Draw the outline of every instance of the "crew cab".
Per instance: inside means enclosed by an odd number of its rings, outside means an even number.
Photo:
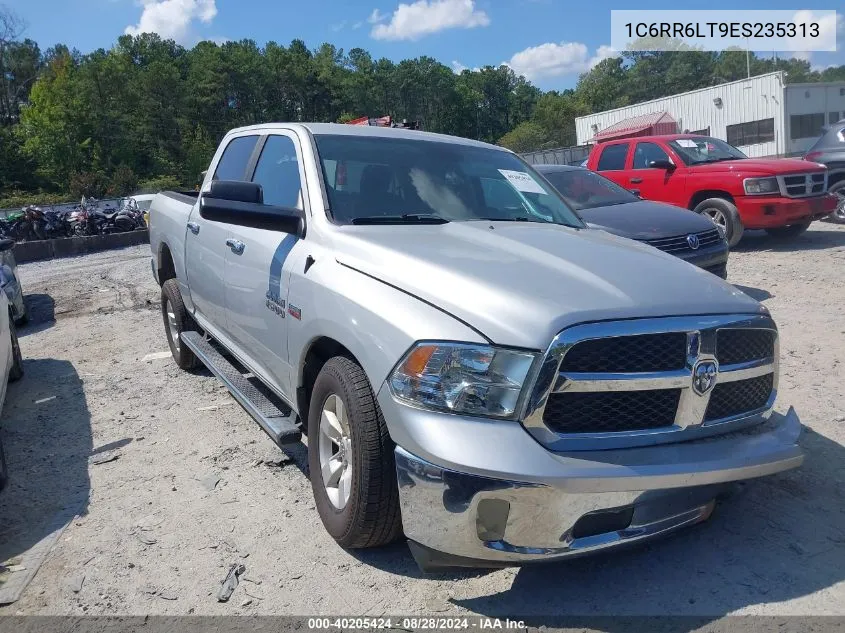
[[[587,161],[588,168],[601,174],[645,199],[665,202],[707,215],[724,230],[731,248],[738,243],[745,229],[763,229],[775,236],[793,236],[804,232],[812,222],[832,213],[836,207],[836,198],[827,193],[827,171],[823,166],[796,159],[752,159],[724,141],[711,137],[683,134],[638,137],[597,144],[592,149]]]
[[[778,370],[778,330],[764,306],[718,278],[650,246],[587,227],[547,181],[510,150],[470,140],[409,130],[345,125],[280,123],[233,129],[221,142],[198,193],[161,192],[153,201],[150,219],[152,270],[160,284],[165,335],[177,365],[188,370],[205,363],[275,442],[283,446],[307,435],[309,476],[317,510],[327,531],[344,548],[375,547],[405,536],[420,567],[498,566],[550,560],[649,539],[707,519],[725,484],[795,468],[802,463],[801,424],[794,410],[774,412]]]

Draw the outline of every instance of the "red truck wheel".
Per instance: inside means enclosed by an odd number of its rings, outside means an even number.
[[[845,180],[841,180],[830,188],[829,192],[837,196],[838,202],[836,209],[829,217],[831,221],[842,224],[845,224]]]
[[[737,209],[735,205],[728,200],[720,198],[711,198],[703,201],[696,206],[693,211],[700,214],[705,215],[711,219],[716,225],[721,227],[728,241],[729,247],[733,248],[740,240],[744,232],[744,228]]]

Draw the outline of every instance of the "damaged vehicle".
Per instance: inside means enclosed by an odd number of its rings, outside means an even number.
[[[511,151],[475,141],[409,130],[330,124],[268,124],[232,130],[222,141],[198,192],[161,192],[152,203],[150,219],[152,270],[161,287],[164,330],[175,361],[184,370],[205,364],[276,443],[284,446],[307,434],[309,472],[317,510],[327,531],[344,548],[376,547],[405,536],[420,567],[499,566],[553,560],[647,540],[707,519],[725,484],[797,468],[804,460],[796,412],[776,413],[779,332],[765,307],[720,279],[653,247],[588,228],[552,187]]]

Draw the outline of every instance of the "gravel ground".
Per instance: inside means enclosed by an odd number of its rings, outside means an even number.
[[[0,498],[0,560],[20,553],[44,536],[51,519],[65,506],[81,508],[18,603],[0,609],[2,614],[345,614],[350,615],[475,613],[492,616],[528,616],[527,623],[542,624],[549,615],[693,614],[716,617],[728,614],[845,614],[845,513],[843,475],[845,433],[843,395],[845,226],[817,222],[808,233],[788,243],[750,234],[731,257],[730,282],[768,305],[781,329],[782,374],[778,410],[794,405],[808,428],[804,441],[809,456],[803,469],[749,483],[722,504],[709,522],[663,541],[626,552],[540,567],[421,576],[404,545],[353,554],[339,549],[321,527],[304,473],[305,449],[299,445],[285,457],[209,374],[180,372],[169,357],[143,361],[146,355],[167,350],[146,246],[19,267],[33,319],[20,333],[26,377],[10,387],[3,415],[3,430],[12,478],[11,486]],[[248,568],[229,604],[216,602],[218,585],[234,562]],[[95,465],[88,458],[116,450],[117,460]]]

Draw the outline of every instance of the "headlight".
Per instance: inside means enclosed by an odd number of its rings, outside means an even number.
[[[481,345],[447,342],[426,342],[415,345],[400,362],[389,378],[390,389],[398,400],[424,408],[463,414],[504,418],[513,418],[516,414],[522,388],[536,355],[530,352],[516,351]]]
[[[777,178],[771,177],[769,178],[750,178],[744,180],[744,186],[746,194],[751,195],[756,195],[774,193],[779,192],[779,187]]]

